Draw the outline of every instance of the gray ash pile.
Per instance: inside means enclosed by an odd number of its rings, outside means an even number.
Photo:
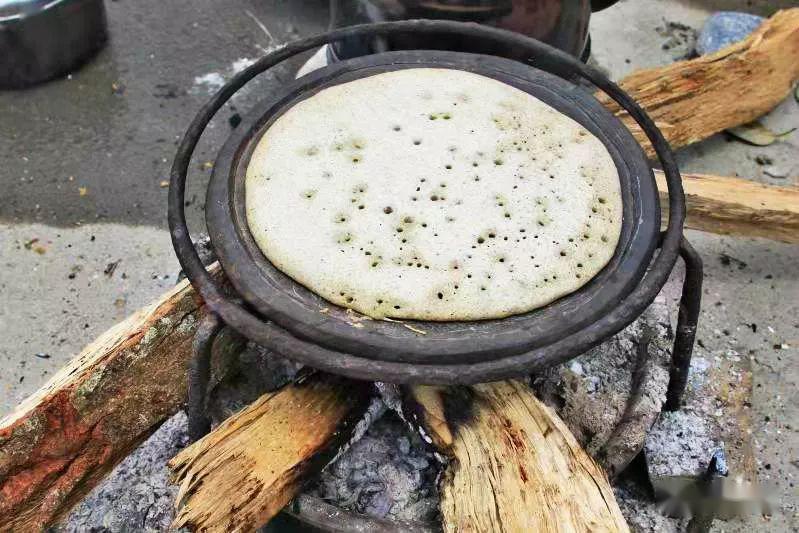
[[[435,481],[442,467],[431,449],[392,412],[388,411],[369,427],[367,432],[333,463],[324,470],[310,493],[342,508],[377,518],[426,522],[434,520],[438,512],[438,499]]]

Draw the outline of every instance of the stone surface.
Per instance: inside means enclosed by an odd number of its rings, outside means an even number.
[[[718,502],[724,502],[736,488],[746,486],[751,499],[763,493],[763,488],[758,486],[752,427],[752,383],[751,360],[742,357],[732,348],[722,353],[695,357],[692,362],[688,385],[682,408],[676,412],[664,412],[647,436],[644,452],[650,482],[659,499],[675,497],[676,510],[692,500],[684,495],[699,491],[696,479],[707,472],[713,456],[724,463],[722,469],[726,486]],[[760,507],[740,507],[731,503],[720,503],[725,511],[724,518],[746,516],[760,512]],[[710,507],[706,504],[697,509]]]
[[[566,364],[554,368],[534,379],[534,386],[543,400],[557,410],[579,442],[602,464],[611,475],[616,475],[637,455],[643,445],[646,434],[660,413],[669,379],[668,373],[671,344],[670,316],[663,297],[658,297],[642,316],[618,335]],[[645,335],[651,339],[644,347],[640,345]]]
[[[759,16],[745,13],[727,11],[715,13],[709,17],[700,30],[696,43],[696,52],[700,55],[706,55],[717,51],[731,44],[742,40],[758,27],[765,19]]]
[[[674,21],[664,19],[663,23],[654,29],[660,37],[664,39],[661,45],[662,50],[669,53],[673,60],[677,60],[688,59],[695,55],[695,47],[698,33],[696,29],[686,24]]]
[[[687,520],[677,520],[664,516],[658,507],[640,487],[631,481],[625,480],[614,487],[614,492],[622,513],[625,517],[631,530],[635,533],[676,533],[684,531],[687,524]]]
[[[695,413],[686,411],[680,411],[669,413],[663,413],[661,419],[648,436],[646,447],[647,463],[650,473],[654,477],[667,477],[681,475],[699,475],[706,469],[713,452],[722,444],[712,432],[704,418]]]
[[[61,228],[40,224],[5,224],[0,222],[0,361],[0,416],[4,415],[47,380],[83,348],[108,328],[157,298],[175,284],[178,264],[166,232],[146,227],[129,228],[118,224],[94,224],[65,228]],[[5,194],[0,192],[0,206],[6,202]]]

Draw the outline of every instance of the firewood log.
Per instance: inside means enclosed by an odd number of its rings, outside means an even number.
[[[496,531],[629,531],[605,473],[582,448],[559,417],[536,398],[529,386],[517,381],[505,381],[466,387],[418,386],[408,390],[403,400],[403,416],[412,424],[418,424],[423,434],[449,461],[440,482],[442,524],[445,531],[491,532]]]
[[[87,493],[116,464],[180,407],[186,396],[187,368],[194,329],[205,312],[190,284],[184,280],[157,301],[114,326],[88,346],[45,385],[0,421],[0,531],[40,531],[63,515]]]
[[[604,472],[579,445],[560,418],[535,398],[530,388],[519,382],[510,381],[469,387],[413,387],[403,402],[403,415],[416,414],[413,419],[424,435],[449,460],[441,485],[443,527],[447,531],[628,531]],[[299,492],[305,476],[319,469],[338,447],[330,442],[346,440],[354,420],[364,413],[369,394],[348,380],[317,374],[315,380],[302,386],[293,385],[266,395],[170,461],[177,482],[181,484],[175,527],[187,526],[196,531],[250,531],[268,521]]]
[[[697,142],[723,130],[750,122],[772,109],[789,94],[799,75],[799,7],[777,12],[746,39],[708,55],[663,66],[637,71],[623,79],[619,85],[646,110],[674,149]],[[635,122],[603,93],[597,93],[599,100],[623,121],[645,148],[648,156],[654,156],[651,146]]]
[[[770,186],[744,179],[701,174],[682,174],[688,214],[685,227],[698,230],[726,235],[761,237],[788,243],[799,244],[799,188]],[[661,197],[661,208],[668,209],[668,197],[664,174],[655,172]]]
[[[372,385],[326,374],[317,373],[272,393],[267,393],[171,460],[169,465],[180,488],[177,500],[178,507],[174,528],[187,526],[196,531],[253,531],[267,522],[298,494],[305,480],[322,469],[350,437],[354,427],[367,411],[373,390]]]

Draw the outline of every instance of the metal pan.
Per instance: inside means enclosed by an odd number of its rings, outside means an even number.
[[[591,95],[570,82],[517,62],[491,56],[454,52],[428,51],[402,51],[372,55],[333,64],[302,78],[261,102],[232,134],[217,158],[206,201],[206,219],[212,244],[226,274],[240,295],[260,313],[295,335],[318,345],[372,359],[413,363],[463,363],[496,359],[537,348],[589,325],[613,308],[638,285],[651,259],[660,227],[660,212],[653,174],[641,149],[626,128]],[[585,126],[604,143],[612,156],[620,176],[623,210],[621,237],[610,263],[589,284],[541,309],[503,319],[465,322],[405,321],[427,334],[420,335],[396,322],[374,320],[360,322],[360,327],[352,327],[352,316],[303,287],[272,265],[256,245],[248,228],[245,211],[245,174],[254,148],[273,122],[292,106],[330,86],[389,71],[422,67],[451,68],[486,75],[529,93]]]

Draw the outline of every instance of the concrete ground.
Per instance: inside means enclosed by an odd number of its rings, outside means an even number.
[[[166,230],[166,190],[164,186],[177,140],[194,114],[222,80],[277,43],[324,29],[327,19],[326,1],[173,0],[169,2],[120,0],[107,2],[111,42],[97,58],[70,76],[21,92],[0,92],[0,268],[0,415],[10,410],[99,333],[170,286],[178,269]],[[780,502],[772,521],[753,520],[745,526],[717,522],[714,529],[799,530],[795,477],[799,472],[799,400],[795,359],[799,340],[799,247],[764,241],[687,232],[706,263],[704,306],[700,324],[698,353],[709,358],[751,357],[756,382],[752,406],[760,477],[776,487]],[[712,9],[742,9],[767,15],[779,6],[799,6],[799,1],[628,0],[592,18],[594,60],[617,79],[636,69],[669,63],[684,54],[691,40],[669,22],[699,28]],[[679,152],[682,170],[741,176],[772,184],[796,184],[799,173],[799,133],[793,133],[770,147],[751,147],[719,135]],[[291,77],[290,68],[263,77],[225,108],[202,140],[190,178],[188,215],[193,228],[202,229],[201,213],[208,163],[231,130],[231,124],[267,91]],[[763,120],[777,132],[799,126],[799,105],[790,98]],[[769,168],[754,161],[760,154],[775,161]],[[765,172],[788,176],[771,178]]]

